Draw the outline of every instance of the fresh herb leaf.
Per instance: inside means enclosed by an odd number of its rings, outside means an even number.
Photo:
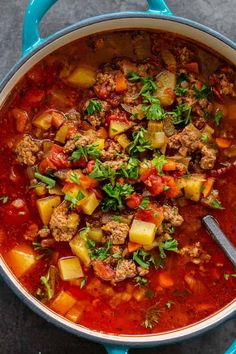
[[[176,95],[179,96],[183,96],[186,92],[187,94],[188,89],[186,88],[182,88],[184,87],[177,86],[175,90]]]
[[[101,261],[103,261],[109,257],[110,255],[110,250],[112,246],[112,242],[110,238],[107,243],[104,247],[97,248],[97,247],[89,251],[90,258],[93,259],[97,259]]]
[[[106,194],[105,198],[101,201],[101,207],[103,211],[114,210],[114,211],[123,209],[123,205],[122,198],[128,197],[134,190],[134,188],[129,184],[123,184],[123,185],[117,182],[114,186],[110,183],[103,186],[103,190]]]
[[[222,209],[222,205],[221,204],[218,200],[214,199],[211,199],[210,203],[212,207],[213,207],[217,209]]]
[[[70,182],[74,183],[79,185],[80,183],[79,176],[78,172],[74,171],[71,171],[69,175],[69,178]]]
[[[175,302],[171,300],[170,300],[165,304],[168,309],[170,309],[173,304],[175,304]]]
[[[86,109],[88,115],[92,115],[93,114],[97,111],[101,111],[102,109],[102,105],[99,101],[92,99],[89,102],[89,103]]]
[[[141,255],[139,251],[137,251],[133,253],[133,260],[140,266],[145,269],[149,269],[149,263],[147,263],[145,262],[145,258]]]
[[[201,136],[201,139],[202,143],[206,144],[209,138],[207,134],[205,133],[204,132]]]
[[[35,172],[35,177],[42,182],[46,184],[48,189],[54,188],[56,184],[56,181],[53,179],[49,177],[43,175],[37,172]]]
[[[144,99],[143,101],[142,110],[145,114],[148,120],[162,120],[164,117],[164,111],[160,104],[160,102],[158,98],[150,95],[150,92],[148,92],[142,95]]]
[[[110,166],[104,166],[102,162],[100,160],[96,160],[93,170],[89,175],[89,177],[96,179],[100,181],[108,179],[110,179],[111,183],[114,184],[115,175],[116,171],[112,170]]]
[[[164,165],[165,165],[167,161],[165,156],[163,155],[162,155],[155,157],[152,161],[152,163],[155,167],[159,175],[163,174],[162,169]]]
[[[167,240],[159,244],[160,257],[163,259],[166,257],[165,251],[169,251],[176,252],[177,254],[178,250],[178,244],[177,240],[173,239],[169,239],[171,240]]]
[[[133,260],[144,269],[149,269],[149,266],[153,264],[157,269],[159,266],[159,262],[156,257],[148,252],[141,248],[133,253]]]
[[[80,287],[81,290],[85,285],[87,281],[88,277],[87,276],[85,277],[81,280]]]
[[[39,260],[45,257],[47,257],[51,256],[51,255],[53,251],[51,248],[47,247],[42,247],[41,242],[40,242],[36,240],[37,241],[33,241],[32,244],[33,248],[35,252],[39,252],[39,254],[40,255],[36,256],[36,260]]]
[[[84,147],[79,145],[76,146],[76,150],[74,151],[69,159],[70,160],[71,160],[74,162],[78,161],[82,157],[87,161],[88,161],[88,157],[95,159],[99,158],[99,157],[101,153],[99,149],[98,150],[97,145],[91,144],[89,144],[85,146]]]
[[[150,202],[149,198],[143,198],[139,206],[140,209],[144,209],[147,210],[150,203]]]
[[[200,90],[195,87],[197,86],[193,86],[193,88],[192,88],[195,93],[196,98],[200,100],[200,99],[207,98],[211,93],[211,89],[207,84],[203,84],[201,89]]]
[[[143,85],[139,93],[139,95],[143,95],[147,93],[147,92],[150,93],[154,93],[157,89],[156,83],[155,83],[151,77],[145,77],[144,79],[143,77],[141,81]]]
[[[225,280],[229,280],[230,277],[232,277],[236,278],[236,273],[234,274],[224,274],[224,276]]]
[[[69,209],[74,209],[79,201],[85,198],[85,195],[80,191],[79,191],[76,197],[74,197],[69,194],[65,194],[64,200],[65,198],[65,200],[70,202],[71,203],[69,207],[71,208]]]
[[[1,196],[0,198],[0,202],[1,200],[3,204],[6,204],[7,203],[9,198],[7,197],[9,196]]]
[[[171,188],[169,186],[165,185],[163,187],[163,191],[167,191]]]
[[[58,279],[58,272],[56,267],[52,265],[50,265],[48,272],[45,276],[41,276],[40,281],[41,283],[44,287],[46,294],[45,292],[45,296],[47,299],[48,300],[52,299],[55,294],[55,290],[57,285]]]
[[[130,157],[128,161],[127,165],[122,166],[121,171],[120,169],[118,173],[119,173],[126,178],[133,179],[138,179],[139,175],[139,166],[140,162],[137,158],[133,157]]]
[[[144,323],[143,321],[142,326],[144,326],[146,328],[152,329],[155,325],[159,323],[160,315],[162,311],[161,310],[159,303],[156,303],[156,304],[152,306],[149,308],[148,309],[146,313]]]
[[[180,73],[177,78],[177,85],[181,84],[183,81],[188,81],[188,77],[187,74],[183,73]]]
[[[139,153],[143,152],[147,150],[152,150],[151,142],[146,138],[147,132],[147,130],[142,127],[141,128],[139,131],[135,132],[132,133],[133,140],[134,141],[130,143],[128,147],[128,150],[131,156],[135,157],[139,155]]]
[[[144,277],[138,275],[138,277],[137,275],[134,279],[137,284],[137,285],[142,286],[146,286],[148,283],[148,279],[147,279]]]
[[[89,232],[91,228],[90,229],[90,224],[88,223],[86,223],[86,227],[84,227],[84,228],[80,230],[79,234],[82,239],[86,242],[87,241],[87,237]]]
[[[141,79],[140,75],[135,72],[131,71],[130,70],[127,74],[127,77],[130,82],[136,82],[141,80]]]
[[[112,256],[114,259],[118,259],[122,258],[122,252],[123,251],[119,250],[118,251],[112,254]]]
[[[219,126],[222,118],[223,116],[223,115],[221,110],[217,110],[216,114],[215,112],[214,120],[216,125]]]

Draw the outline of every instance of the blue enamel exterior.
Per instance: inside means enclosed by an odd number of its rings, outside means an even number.
[[[159,18],[177,22],[196,28],[217,38],[231,47],[236,50],[236,44],[217,32],[207,27],[190,20],[185,19],[180,17],[174,16],[163,0],[147,0],[148,4],[148,11],[133,11],[103,15],[84,20],[77,23],[62,30],[47,38],[41,38],[39,32],[39,24],[41,19],[48,10],[57,0],[30,0],[25,15],[23,30],[22,53],[23,56],[9,72],[0,84],[0,91],[2,91],[6,84],[18,69],[34,54],[43,47],[58,38],[66,34],[94,23],[102,22],[114,19],[127,18]],[[5,281],[22,301],[34,311],[49,322],[59,327],[76,335],[80,335],[94,341],[101,342],[102,340],[95,335],[87,335],[80,333],[79,329],[75,330],[68,325],[61,324],[46,314],[42,309],[37,307],[22,294],[18,288],[16,283],[11,281],[0,265],[0,273]],[[127,354],[129,349],[126,342],[117,337],[113,340],[107,340],[103,342],[108,354]],[[236,341],[234,341],[230,348],[224,354],[236,354]],[[184,339],[190,338],[204,332],[203,331],[186,336]],[[167,345],[178,340],[169,339]],[[231,318],[225,318],[217,324],[219,324]],[[152,346],[156,343],[147,343],[148,346]],[[133,346],[138,347],[139,343],[135,344],[134,342]],[[212,329],[215,325],[213,325],[207,329]]]

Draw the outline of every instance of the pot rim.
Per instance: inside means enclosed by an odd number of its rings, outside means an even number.
[[[26,304],[33,311],[49,322],[71,333],[97,342],[116,345],[143,346],[148,346],[161,345],[167,343],[172,343],[191,338],[215,327],[236,315],[236,299],[216,313],[199,322],[193,324],[189,326],[172,331],[158,334],[148,335],[116,335],[100,332],[75,324],[71,323],[63,317],[56,314],[37,300],[25,290],[10,270],[0,255],[0,274],[5,281],[22,302]],[[36,47],[24,57],[19,60],[10,70],[0,83],[0,94],[7,84],[17,71],[32,57],[42,49],[46,47],[56,40],[70,33],[89,26],[103,22],[122,19],[136,18],[161,19],[179,23],[201,31],[221,41],[232,49],[236,50],[236,44],[225,36],[210,28],[197,22],[180,17],[162,15],[151,12],[150,13],[129,11],[125,12],[102,15],[83,20],[66,28],[61,30],[50,36]],[[200,327],[196,328],[199,324],[204,324]],[[132,29],[132,25],[127,27]]]

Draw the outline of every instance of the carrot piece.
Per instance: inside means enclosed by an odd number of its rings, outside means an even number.
[[[128,243],[128,247],[127,245],[129,253],[133,253],[134,252],[141,247],[141,245],[137,243],[129,241]]]
[[[176,170],[176,163],[177,162],[173,161],[170,160],[166,162],[163,166],[162,170],[165,171],[172,171]]]
[[[209,178],[208,178],[206,182],[203,185],[203,195],[205,198],[208,197],[212,189],[213,185],[215,181],[215,178],[211,178],[213,177]]]
[[[186,70],[191,72],[196,73],[198,74],[199,72],[199,66],[197,62],[193,62],[191,63],[187,63],[182,66],[186,69]]]
[[[52,112],[52,125],[56,127],[57,128],[59,128],[66,120],[63,114],[58,112]]]
[[[28,123],[29,117],[28,119],[28,114],[27,112],[23,110],[18,108],[14,108],[12,111],[13,116],[15,120],[15,124],[17,132],[22,133],[25,131],[27,123]]]
[[[216,143],[218,147],[224,149],[224,148],[228,148],[231,144],[232,143],[231,140],[230,140],[223,138],[216,138]]]
[[[106,139],[108,136],[107,130],[103,127],[102,126],[99,130],[98,128],[97,134],[98,138],[101,138]]]
[[[158,279],[159,285],[163,288],[168,288],[173,286],[174,284],[174,282],[171,276],[168,272],[162,272],[158,274]]]
[[[127,82],[124,75],[122,73],[118,73],[116,76],[116,92],[119,93],[123,92],[123,91],[127,90]]]
[[[196,81],[195,86],[198,90],[201,90],[202,86],[202,82],[200,81]]]

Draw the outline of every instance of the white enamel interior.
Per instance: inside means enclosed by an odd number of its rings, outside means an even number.
[[[155,18],[132,18],[111,19],[101,22],[96,23],[74,30],[70,33],[66,34],[50,43],[37,52],[26,61],[14,74],[6,84],[0,95],[0,106],[2,105],[9,93],[15,85],[31,67],[47,55],[60,47],[77,39],[91,34],[106,31],[129,28],[128,29],[136,28],[156,29],[176,33],[197,41],[205,45],[219,53],[236,65],[236,51],[228,45],[208,33],[185,24],[165,19]],[[204,320],[188,327],[170,332],[161,334],[140,336],[141,335],[131,336],[123,335],[117,336],[96,332],[68,321],[55,313],[31,296],[27,292],[18,282],[1,257],[0,258],[0,265],[12,284],[16,284],[20,292],[27,301],[31,307],[35,307],[45,313],[46,315],[55,320],[65,328],[70,329],[75,333],[81,334],[99,341],[112,341],[118,343],[122,342],[129,344],[151,345],[152,343],[159,344],[181,339],[201,332],[214,326],[218,323],[222,323],[224,319],[236,314],[236,299],[220,311]]]

